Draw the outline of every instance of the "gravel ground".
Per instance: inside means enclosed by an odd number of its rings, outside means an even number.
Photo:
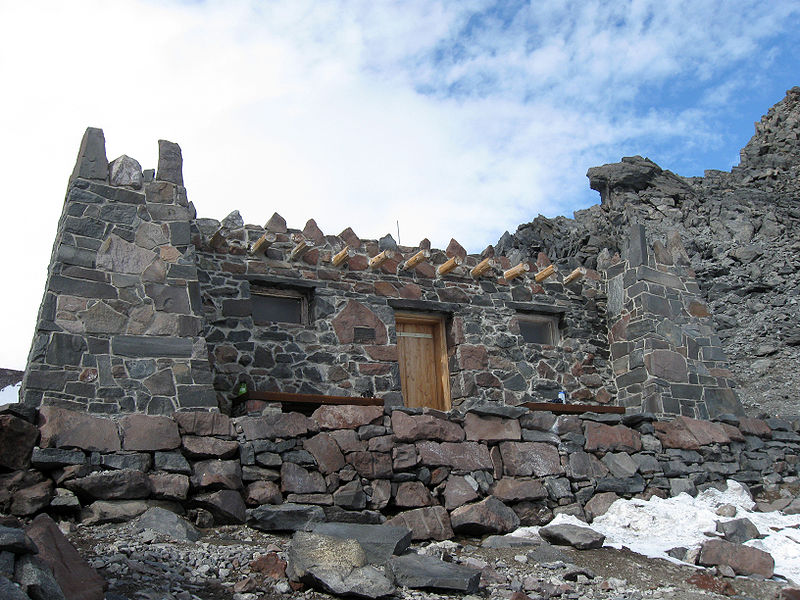
[[[293,590],[285,578],[275,579],[264,573],[263,562],[284,558],[291,536],[268,535],[245,526],[208,528],[199,542],[176,542],[151,530],[134,534],[132,524],[112,524],[93,526],[64,524],[62,528],[81,553],[109,581],[107,600],[233,600],[312,599],[331,598],[327,594],[308,589]],[[626,550],[602,549],[581,551],[561,547],[492,549],[480,547],[480,539],[460,539],[453,542],[414,545],[415,550],[483,569],[480,595],[466,598],[511,598],[514,592],[522,592],[532,599],[545,598],[616,600],[639,600],[647,598],[676,598],[694,600],[732,597],[771,600],[778,598],[785,582],[709,576],[710,571],[643,557]],[[444,593],[402,589],[396,596],[405,600],[463,597]],[[699,574],[706,574],[705,580],[725,594],[707,591],[688,581]]]

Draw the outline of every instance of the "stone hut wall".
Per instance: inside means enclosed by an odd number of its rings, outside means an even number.
[[[566,285],[558,271],[539,285],[533,275],[550,264],[544,255],[521,277],[506,282],[501,273],[513,266],[505,256],[494,257],[495,266],[479,280],[470,276],[470,269],[494,252],[490,246],[482,255],[469,255],[454,239],[446,250],[431,250],[430,258],[408,271],[401,264],[428,245],[424,240],[419,247],[398,246],[389,235],[379,241],[361,240],[349,228],[337,236],[323,234],[312,219],[300,230],[287,228],[284,220],[276,213],[264,228],[245,224],[236,212],[221,222],[198,218],[193,227],[193,242],[198,249],[198,263],[205,322],[205,337],[214,360],[215,388],[227,394],[243,381],[252,389],[289,392],[397,397],[400,392],[395,311],[433,312],[446,317],[450,386],[453,406],[468,398],[487,399],[512,404],[555,399],[561,389],[574,401],[608,403],[613,399],[606,337],[605,296],[598,272],[588,271],[585,277]],[[252,291],[256,285],[290,288],[308,295],[310,310],[308,324],[271,323],[263,326],[253,322]],[[525,343],[519,331],[517,312],[535,312],[560,315],[560,343],[552,346]],[[277,237],[265,253],[254,254],[248,251],[265,232]],[[436,268],[453,256],[463,260],[463,265],[445,276],[436,276]],[[369,259],[387,248],[395,255],[376,269],[368,267]],[[353,253],[347,262],[336,268],[330,259],[347,245]],[[293,259],[291,254],[300,239],[312,248]]]
[[[130,413],[168,414],[179,408],[217,407],[202,329],[199,288],[189,224],[194,212],[183,186],[180,148],[170,142],[160,141],[158,173],[144,176],[138,163],[125,155],[108,164],[102,130],[91,128],[86,130],[60,219],[21,394],[24,403],[31,406],[50,405],[97,413]]]
[[[156,503],[189,512],[206,525],[200,508],[211,513],[217,523],[249,522],[265,529],[302,529],[309,519],[402,524],[410,527],[416,539],[445,539],[457,532],[480,533],[509,531],[521,524],[541,524],[562,511],[590,519],[617,497],[665,497],[734,479],[757,489],[796,476],[800,451],[800,422],[729,417],[716,422],[680,417],[667,422],[648,415],[599,415],[565,416],[484,402],[467,411],[439,411],[349,406],[322,406],[311,416],[278,412],[232,419],[213,412],[178,412],[171,416],[128,415],[116,420],[47,406],[38,411],[13,408],[0,413],[0,511],[26,517],[42,511],[79,515],[86,522],[126,521]]]
[[[745,414],[734,389],[735,383],[706,303],[703,299],[678,234],[671,235],[666,245],[658,240],[651,247],[647,242],[643,225],[633,225],[627,244],[625,260],[609,267],[606,272],[608,296],[609,339],[615,382],[618,389],[618,402],[630,412],[649,412],[657,414],[677,414],[703,419],[727,413]]]

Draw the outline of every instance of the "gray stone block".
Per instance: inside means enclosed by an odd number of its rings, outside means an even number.
[[[312,529],[316,524],[325,521],[325,514],[322,508],[318,506],[287,503],[280,505],[264,505],[248,511],[248,525],[262,531],[307,531]]]
[[[312,532],[342,539],[355,539],[362,547],[369,563],[378,565],[386,563],[392,555],[400,555],[408,549],[412,539],[411,530],[405,527],[378,525],[343,523],[321,523],[313,526]]]
[[[183,186],[182,163],[182,155],[181,150],[178,144],[164,140],[158,140],[159,150],[158,166],[156,176],[156,180],[169,182]]]
[[[71,179],[81,178],[105,181],[108,175],[108,163],[106,155],[104,134],[102,130],[98,128],[88,127],[84,133]]]
[[[112,337],[111,349],[114,355],[136,358],[140,357],[169,358],[191,358],[193,346],[191,339],[148,336],[120,335]]]
[[[391,557],[387,563],[386,570],[397,586],[421,589],[451,590],[467,594],[477,593],[481,575],[480,570],[463,565],[446,562],[431,556],[421,556],[415,553],[409,553],[401,556]]]

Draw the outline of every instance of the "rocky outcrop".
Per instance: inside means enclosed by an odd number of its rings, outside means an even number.
[[[625,234],[635,222],[644,226],[649,239],[657,242],[655,252],[672,260],[670,240],[683,242],[688,263],[695,275],[737,382],[740,399],[750,413],[798,414],[793,402],[800,380],[794,367],[800,358],[800,311],[798,307],[800,248],[796,233],[800,219],[800,87],[795,87],[755,125],[755,135],[741,152],[740,164],[730,172],[706,171],[704,177],[682,177],[663,169],[645,157],[626,157],[619,163],[588,169],[589,186],[600,193],[602,203],[574,213],[574,219],[537,217],[532,222],[520,225],[514,234],[505,233],[496,246],[496,251],[519,261],[543,252],[563,270],[584,266],[601,270],[611,265],[615,254],[624,255]]]

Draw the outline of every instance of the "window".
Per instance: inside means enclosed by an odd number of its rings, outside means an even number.
[[[559,319],[558,315],[532,313],[518,313],[517,317],[519,325],[520,333],[526,343],[530,343],[544,345],[557,345],[559,342]]]
[[[305,324],[308,322],[308,301],[306,296],[300,292],[294,290],[271,288],[252,288],[251,293],[253,322],[257,325],[262,325],[274,322]]]

